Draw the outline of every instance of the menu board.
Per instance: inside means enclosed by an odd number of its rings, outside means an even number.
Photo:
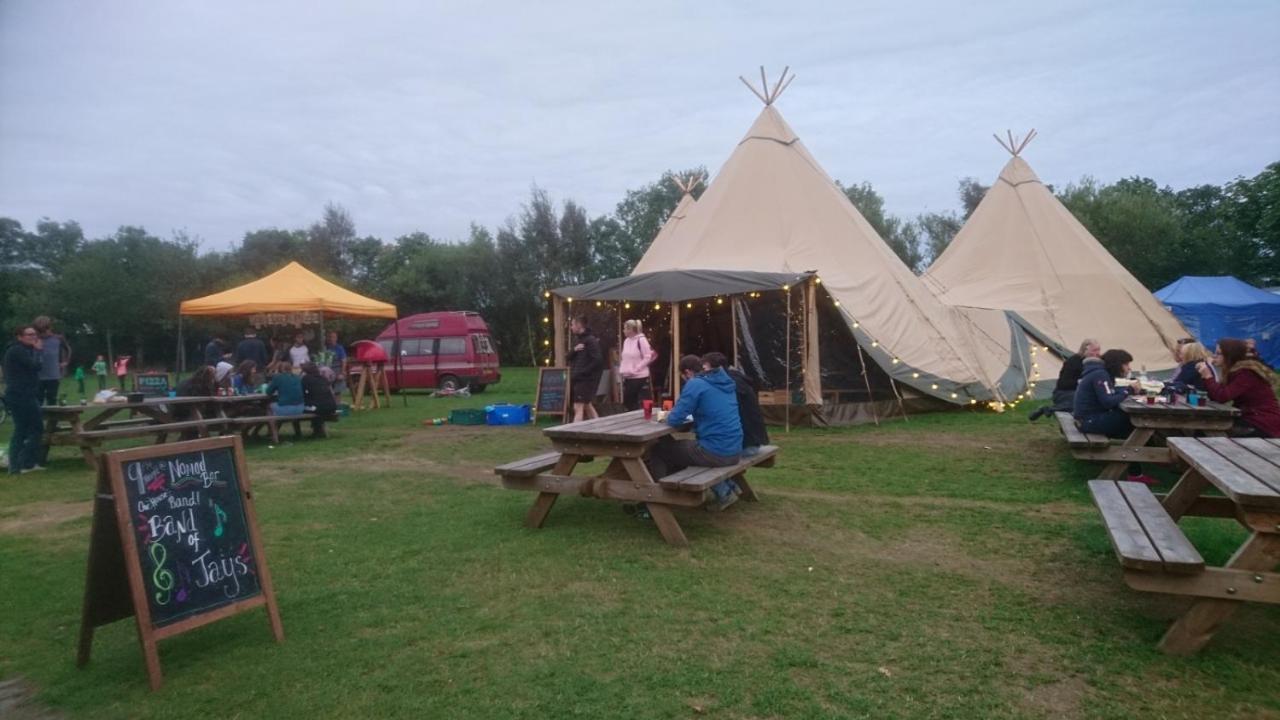
[[[94,628],[132,615],[136,618],[152,689],[162,683],[156,641],[243,611],[265,606],[277,642],[284,637],[262,548],[240,437],[230,436],[110,452],[101,457],[92,530],[78,663],[87,664]]]
[[[135,373],[134,386],[135,391],[140,392],[148,396],[160,397],[167,396],[170,389],[169,381],[169,377],[167,373],[146,372],[148,373]]]
[[[561,367],[544,367],[539,369],[535,407],[537,416],[548,415],[558,415],[563,417],[567,415],[570,389],[569,380],[569,369]]]

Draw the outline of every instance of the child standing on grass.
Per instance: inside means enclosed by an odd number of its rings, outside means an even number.
[[[103,355],[99,354],[92,366],[94,372],[97,380],[99,391],[105,390],[107,386],[108,372],[107,364]]]
[[[74,373],[74,378],[77,383],[79,393],[82,399],[85,397],[85,372],[83,366],[77,366]]]

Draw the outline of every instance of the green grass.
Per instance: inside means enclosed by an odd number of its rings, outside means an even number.
[[[1186,602],[1127,590],[1084,484],[1092,468],[1071,460],[1050,421],[1029,426],[1024,415],[957,412],[851,429],[772,431],[783,452],[776,468],[752,473],[763,502],[737,505],[724,514],[681,513],[691,550],[668,548],[654,528],[601,501],[564,497],[540,532],[520,525],[533,495],[502,490],[490,467],[547,448],[537,428],[423,427],[419,421],[496,401],[531,402],[534,371],[504,370],[504,382],[470,401],[410,396],[408,407],[361,413],[336,425],[330,440],[249,444],[249,465],[286,634],[284,645],[272,643],[264,612],[247,613],[160,643],[165,688],[149,693],[132,620],[99,629],[88,668],[73,665],[86,557],[92,477],[74,451],[57,448],[50,471],[0,481],[0,678],[22,674],[39,692],[38,700],[73,717],[485,718],[602,717],[827,718],[1280,717],[1280,608],[1245,605],[1199,656],[1167,658],[1154,645]],[[1183,525],[1210,562],[1222,562],[1244,537],[1233,523],[1197,519]]]

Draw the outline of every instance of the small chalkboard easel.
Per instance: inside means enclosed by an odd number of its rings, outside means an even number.
[[[239,613],[265,606],[274,639],[283,642],[283,630],[262,545],[240,436],[232,436],[107,452],[99,461],[77,663],[79,667],[88,664],[95,627],[134,616],[152,691],[163,683],[157,646],[158,641]]]
[[[570,396],[570,372],[568,368],[562,367],[541,367],[539,371],[536,393],[535,406],[535,417],[556,416],[564,420],[568,419]]]

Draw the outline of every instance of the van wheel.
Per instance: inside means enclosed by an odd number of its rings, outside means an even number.
[[[450,375],[445,375],[440,378],[439,385],[439,389],[442,390],[457,391],[461,386],[457,377]]]
[[[486,385],[480,384],[476,384],[471,386],[471,393],[475,394],[484,392]]]

